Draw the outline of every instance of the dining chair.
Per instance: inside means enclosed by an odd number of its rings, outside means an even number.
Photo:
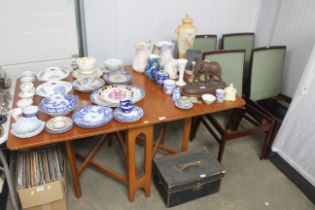
[[[229,34],[223,34],[222,36],[221,45],[221,49],[228,50],[239,49],[243,49],[246,51],[245,56],[244,78],[244,82],[246,82],[248,77],[248,73],[250,64],[251,56],[251,52],[254,47],[255,33],[233,33]]]
[[[205,127],[219,144],[218,160],[222,161],[225,145],[227,141],[238,139],[238,138],[263,132],[266,133],[260,156],[261,159],[266,158],[267,147],[270,143],[272,137],[272,133],[275,125],[274,119],[273,119],[259,110],[249,103],[245,105],[245,107],[241,109],[236,109],[231,113],[227,123],[224,127],[215,116],[210,114],[195,118],[192,124],[190,139],[193,140],[196,136],[199,125],[202,123]],[[245,50],[232,50],[230,51],[222,51],[206,53],[203,54],[203,60],[216,61],[221,65],[223,81],[234,83],[239,95],[243,95],[242,89],[243,83],[243,74],[245,54]],[[241,129],[239,125],[242,120],[248,121],[252,126]]]
[[[192,49],[197,50],[199,50],[203,52],[207,52],[216,50],[217,46],[217,35],[196,35],[195,38]]]

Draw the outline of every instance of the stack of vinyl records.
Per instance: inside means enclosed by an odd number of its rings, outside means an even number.
[[[59,146],[54,146],[25,152],[19,152],[17,160],[17,188],[20,189],[28,188],[42,185],[48,183],[64,179],[64,160],[62,152]]]

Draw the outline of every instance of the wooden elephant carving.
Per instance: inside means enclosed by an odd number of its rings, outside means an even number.
[[[197,59],[194,67],[193,74],[193,82],[198,81],[207,81],[211,79],[221,80],[221,71],[222,73],[221,66],[216,62],[212,62],[206,61],[199,59]]]

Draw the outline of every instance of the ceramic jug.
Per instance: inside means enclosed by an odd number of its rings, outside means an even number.
[[[149,55],[151,54],[152,48],[152,44],[150,43],[142,42],[138,42],[135,47],[136,49],[136,54],[133,60],[132,66],[135,71],[143,73],[144,71],[145,73],[145,68],[147,64]]]
[[[174,57],[172,55],[174,47],[174,43],[169,41],[159,41],[155,46],[159,49],[159,53],[160,57],[159,63],[161,67],[161,68],[165,68],[164,67],[167,62],[168,61]]]
[[[191,48],[192,48],[195,37],[197,30],[193,24],[192,25],[193,21],[187,14],[182,20],[182,24],[177,27],[176,32],[177,42],[178,44],[179,58],[185,58],[186,51]]]

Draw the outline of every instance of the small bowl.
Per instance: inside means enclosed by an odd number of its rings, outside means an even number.
[[[33,104],[33,100],[29,98],[25,98],[18,100],[16,104],[18,104],[16,105],[20,108],[32,105]]]
[[[33,76],[25,76],[21,78],[20,77],[20,81],[23,85],[23,83],[33,83],[35,81],[35,77]]]
[[[204,103],[209,104],[213,103],[216,99],[216,97],[214,95],[210,94],[203,94],[201,97]]]
[[[22,83],[20,86],[20,90],[23,92],[31,92],[34,88],[34,84],[31,82],[24,82],[26,83]]]
[[[34,77],[35,75],[36,74],[32,71],[24,71],[22,74],[23,77]]]
[[[27,106],[22,108],[24,117],[37,117],[38,111],[38,109],[39,111],[38,106]]]

